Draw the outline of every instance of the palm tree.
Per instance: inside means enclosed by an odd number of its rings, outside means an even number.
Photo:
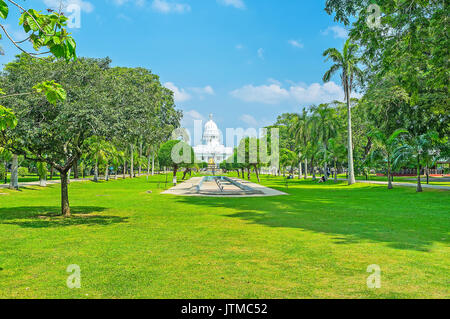
[[[98,168],[99,162],[105,162],[108,156],[108,151],[109,147],[107,142],[103,139],[102,138],[97,136],[92,136],[94,137],[89,138],[86,142],[89,148],[88,155],[93,159],[94,163],[94,182],[98,182],[99,178]],[[107,179],[107,176],[105,176],[105,179]]]
[[[396,149],[394,153],[394,165],[399,166],[402,164],[410,163],[413,162],[417,169],[417,192],[422,192],[421,179],[421,169],[425,163],[426,159],[428,153],[433,150],[434,144],[438,137],[437,133],[433,131],[417,136],[410,136],[407,142]]]
[[[351,109],[351,104],[350,102],[352,89],[354,82],[354,77],[362,78],[362,71],[358,68],[358,64],[361,60],[361,58],[357,56],[358,46],[350,42],[349,38],[345,43],[342,53],[334,48],[330,48],[324,51],[323,56],[326,57],[327,62],[330,58],[334,63],[328,71],[324,74],[323,81],[325,82],[329,82],[331,78],[336,72],[341,71],[341,79],[345,94],[346,104],[347,102],[348,128],[348,144],[347,142],[348,150],[348,184],[351,185],[355,183],[354,165],[353,156],[352,128]]]
[[[389,136],[378,130],[372,132],[368,135],[374,138],[374,144],[375,148],[371,155],[372,159],[376,154],[378,150],[382,155],[382,156],[386,163],[386,169],[388,181],[388,189],[393,189],[391,172],[393,156],[396,149],[397,149],[399,142],[397,138],[399,135],[408,133],[408,131],[404,129],[398,129]]]
[[[308,111],[305,109],[303,109],[302,113],[297,115],[294,120],[294,122],[291,128],[292,131],[290,133],[294,134],[296,143],[300,151],[299,159],[304,159],[305,170],[304,171],[304,179],[307,179],[308,171],[308,157],[306,156],[306,152],[308,145],[308,141],[310,133],[308,117]]]
[[[345,148],[342,144],[338,143],[337,139],[336,138],[332,138],[328,140],[328,151],[330,156],[333,160],[334,168],[334,182],[337,183],[337,162],[341,160],[345,153]]]
[[[311,130],[316,134],[314,134],[317,138],[322,144],[322,148],[324,157],[324,176],[327,181],[328,177],[328,157],[328,140],[336,136],[338,130],[338,126],[335,114],[334,109],[330,108],[328,104],[322,104],[316,107],[312,107],[312,117],[310,118],[311,126]]]

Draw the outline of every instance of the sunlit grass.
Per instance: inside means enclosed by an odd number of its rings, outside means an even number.
[[[0,297],[27,298],[318,298],[414,298],[449,298],[450,253],[449,242],[450,219],[448,215],[450,204],[449,191],[428,190],[418,195],[414,189],[397,187],[389,192],[385,186],[358,184],[350,187],[330,182],[325,185],[310,181],[291,180],[287,185],[281,177],[262,177],[262,183],[290,194],[290,196],[258,198],[214,198],[180,197],[159,194],[165,186],[165,176],[157,176],[147,182],[145,178],[96,183],[90,182],[71,183],[70,198],[74,216],[70,219],[59,218],[59,186],[26,188],[21,191],[0,190]],[[380,265],[382,272],[382,289],[368,289],[366,267],[372,264]],[[68,264],[78,264],[81,268],[82,288],[73,290],[66,287]]]

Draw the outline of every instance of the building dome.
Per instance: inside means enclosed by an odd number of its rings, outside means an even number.
[[[204,128],[203,139],[206,144],[210,144],[215,145],[219,144],[220,140],[220,133],[217,125],[212,119],[212,114],[210,114],[210,120],[206,123]]]

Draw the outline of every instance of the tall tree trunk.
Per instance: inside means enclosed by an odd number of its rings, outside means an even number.
[[[5,172],[4,179],[4,184],[7,184],[8,168],[8,162],[6,161],[4,161]]]
[[[429,184],[429,172],[428,163],[425,169],[426,173],[426,180],[427,182],[425,183]]]
[[[254,166],[255,172],[257,179],[258,183],[260,183],[260,179],[257,166],[255,164]]]
[[[142,150],[143,146],[142,142],[140,142],[139,147],[139,154],[138,171],[138,176],[140,176],[142,172],[142,168],[141,161],[143,151]]]
[[[422,186],[421,183],[421,169],[420,160],[418,160],[417,173],[417,187],[416,191],[419,192],[423,192]]]
[[[306,157],[305,160],[305,164],[304,179],[306,180],[308,176],[308,161]]]
[[[98,171],[98,161],[96,158],[95,162],[94,171],[94,182],[98,182],[99,178]]]
[[[235,171],[237,171],[238,178],[240,178],[240,174],[239,169]]]
[[[247,168],[247,178],[250,182],[251,178],[251,173],[250,168],[251,167]]]
[[[106,163],[105,174],[105,181],[109,181],[109,163]]]
[[[152,147],[152,176],[154,176],[155,158],[155,152]]]
[[[18,155],[14,154],[13,154],[12,158],[11,175],[10,180],[10,184],[9,188],[18,190],[19,189],[18,176],[18,165],[19,167],[18,160]]]
[[[328,174],[327,157],[327,146],[324,142],[324,151],[325,149],[324,156],[324,173],[325,179],[327,182],[328,178]]]
[[[150,175],[150,171],[151,167],[150,168],[151,160],[151,154],[149,153],[147,157],[148,158],[147,163],[147,181],[149,176]]]
[[[353,152],[352,131],[352,116],[351,112],[350,95],[351,93],[349,87],[348,79],[345,77],[344,82],[345,80],[346,97],[348,116],[348,185],[352,185],[356,183],[354,171]]]
[[[130,178],[133,178],[134,176],[134,145],[132,144],[130,144]]]
[[[302,174],[303,176],[302,169],[302,163],[299,157],[299,162],[298,166],[299,172],[298,179],[301,179]]]
[[[336,158],[334,161],[334,182],[336,183],[338,182],[337,175],[337,171]]]
[[[68,193],[68,177],[67,172],[63,171],[60,171],[61,185],[61,203],[62,215],[65,217],[70,217],[71,215],[69,202]]]

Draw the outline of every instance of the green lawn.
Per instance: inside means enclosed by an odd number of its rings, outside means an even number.
[[[450,298],[449,281],[450,276],[449,219],[450,195],[449,191],[427,190],[419,195],[414,188],[396,188],[390,191],[384,186],[359,184],[349,187],[342,184],[319,184],[308,181],[290,181],[288,190],[281,178],[263,178],[263,184],[288,192],[290,196],[263,198],[202,198],[161,195],[156,179],[165,180],[164,175],[147,182],[145,178],[96,183],[90,182],[71,183],[70,195],[74,216],[68,220],[53,215],[59,211],[59,186],[28,188],[18,192],[0,189],[0,298],[256,298]],[[74,263],[81,267],[82,289],[66,288],[66,267]],[[382,273],[380,289],[368,289],[366,268],[372,264],[380,265]]]

